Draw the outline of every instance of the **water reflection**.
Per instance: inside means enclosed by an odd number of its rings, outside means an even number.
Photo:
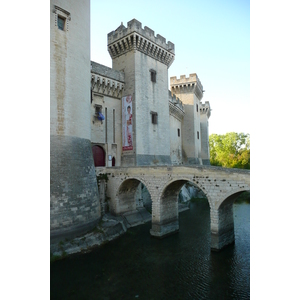
[[[180,232],[159,241],[148,234],[152,224],[150,223],[131,229],[125,235],[114,241],[85,255],[75,255],[51,264],[51,299],[175,299],[250,299],[250,207],[249,203],[234,204],[236,242],[217,253],[210,251],[210,220],[209,207],[207,201],[201,201],[195,203],[191,203],[189,211],[182,212],[179,216]]]

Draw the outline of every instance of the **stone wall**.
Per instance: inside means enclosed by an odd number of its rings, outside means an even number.
[[[122,142],[122,118],[121,101],[124,85],[124,72],[114,70],[91,61],[92,66],[91,77],[92,94],[90,107],[91,123],[91,142],[95,145],[99,145],[106,151],[106,166],[111,166],[111,161],[108,160],[109,155],[115,158],[115,166],[121,166]],[[96,111],[97,107],[101,109],[101,113],[105,116],[105,120],[101,121],[97,118]]]
[[[123,93],[124,96],[132,95],[133,111],[133,150],[123,152],[122,157],[122,165],[159,165],[171,164],[170,155],[170,141],[168,87],[168,69],[174,58],[174,45],[170,42],[166,43],[165,39],[159,35],[155,37],[153,31],[146,26],[144,30],[141,23],[134,19],[127,23],[128,28],[122,25],[112,32],[108,34],[108,49],[113,61],[113,69],[125,72],[125,87]],[[157,114],[157,124],[152,122],[152,115]],[[156,73],[156,80],[151,79],[151,72]]]
[[[96,225],[100,217],[100,209],[99,198],[91,147],[90,86],[90,3],[86,0],[68,1],[62,0],[54,1],[50,0],[50,7],[50,235],[51,239],[61,238],[82,233]],[[60,18],[64,20],[62,29],[57,26]]]
[[[171,92],[183,102],[185,115],[182,124],[182,130],[183,148],[186,158],[185,163],[190,164],[202,164],[201,155],[201,139],[200,116],[200,109],[201,100],[203,96],[203,88],[196,74],[192,73],[187,79],[185,75],[181,75],[179,80],[175,77],[171,77],[170,80]]]
[[[250,190],[250,173],[248,170],[230,169],[208,166],[180,166],[164,167],[107,168],[96,168],[97,174],[107,174],[108,178],[107,189],[107,194],[110,199],[110,203],[111,213],[118,215],[127,212],[136,210],[137,207],[135,197],[134,197],[140,183],[143,183],[147,189],[152,200],[152,227],[151,234],[158,237],[162,237],[178,230],[179,226],[178,221],[178,197],[180,190],[184,184],[189,183],[203,191],[207,198],[210,206],[212,242],[211,248],[217,250],[234,241],[234,232],[232,210],[232,205],[234,201],[242,192]]]

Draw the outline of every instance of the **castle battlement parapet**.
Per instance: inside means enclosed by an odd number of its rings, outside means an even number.
[[[203,103],[200,103],[199,107],[200,113],[201,114],[206,114],[208,118],[209,118],[211,114],[211,110],[209,101],[205,101],[204,105]]]
[[[170,85],[172,94],[176,94],[180,92],[194,92],[200,101],[201,100],[203,96],[203,91],[204,93],[203,87],[196,73],[191,73],[188,78],[187,76],[183,75],[182,74],[178,80],[176,76],[170,78]]]
[[[97,93],[116,98],[121,98],[122,92],[124,88],[124,84],[125,78],[124,72],[120,71],[114,70],[103,65],[91,61],[91,89],[93,93]]]
[[[174,95],[171,94],[171,91],[169,91],[169,113],[180,121],[182,121],[184,117],[185,111],[184,113],[184,108],[182,102],[179,98]]]
[[[127,29],[122,23],[117,29],[111,32],[107,35],[108,51],[112,59],[124,54],[129,51],[133,50],[137,50],[163,63],[169,67],[174,60],[175,56],[175,45],[169,41],[166,44],[166,39],[159,34],[155,35],[154,31],[147,27],[142,28],[142,23],[134,19],[127,23]]]

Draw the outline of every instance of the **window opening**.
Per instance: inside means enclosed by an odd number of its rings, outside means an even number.
[[[115,109],[113,109],[113,143],[115,143]]]
[[[152,124],[157,124],[158,123],[157,120],[157,118],[158,120],[157,115],[158,117],[157,112],[155,112],[151,111],[150,114],[151,114],[151,118]]]
[[[197,131],[197,139],[199,139],[199,131]]]
[[[100,121],[101,121],[101,124],[103,124],[103,120],[105,120],[105,117],[102,112],[102,105],[94,104],[94,105],[95,110],[94,117]]]
[[[65,29],[65,18],[64,18],[60,16],[58,16],[57,19],[57,25],[59,29],[64,31]]]
[[[156,81],[156,71],[152,69],[150,69],[151,79],[151,81],[155,83]]]
[[[180,137],[180,129],[178,127],[177,131],[178,133],[178,137]]]
[[[108,141],[107,134],[107,121],[105,123],[105,143],[109,142]],[[107,108],[105,108],[105,119],[107,120]]]

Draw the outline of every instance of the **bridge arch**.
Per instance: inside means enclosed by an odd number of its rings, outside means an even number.
[[[228,244],[234,243],[235,239],[234,228],[234,223],[233,204],[238,197],[245,191],[250,191],[250,187],[245,187],[245,189],[234,189],[229,192],[217,202],[216,201],[215,206],[211,211],[211,249],[218,251]]]
[[[153,198],[147,184],[143,179],[134,177],[129,177],[124,180],[120,185],[117,191],[116,196],[116,202],[118,205],[118,210],[123,212],[127,212],[136,210],[136,195],[138,188],[141,182],[145,187],[146,187],[150,195],[152,201]]]
[[[151,235],[158,237],[162,237],[175,232],[179,230],[178,213],[178,199],[179,193],[184,184],[189,183],[204,192],[208,200],[210,206],[211,206],[210,197],[202,186],[194,182],[187,178],[176,178],[166,183],[163,187],[161,191],[158,195],[154,200],[152,214],[152,228],[150,231]]]
[[[212,202],[210,194],[206,191],[205,186],[203,186],[200,184],[193,182],[191,179],[182,177],[184,178],[177,178],[170,181],[164,186],[162,191],[160,195],[159,196],[160,198],[164,196],[162,195],[167,195],[173,192],[171,191],[173,191],[176,193],[177,199],[180,191],[184,184],[188,183],[194,186],[199,189],[204,193],[208,200],[210,207]]]
[[[250,189],[247,185],[245,188],[241,190],[241,188],[237,188],[232,190],[223,196],[219,201],[215,203],[215,209],[218,209],[225,205],[232,204],[233,204],[235,200],[239,197],[239,195],[243,193],[243,192],[250,191]]]

